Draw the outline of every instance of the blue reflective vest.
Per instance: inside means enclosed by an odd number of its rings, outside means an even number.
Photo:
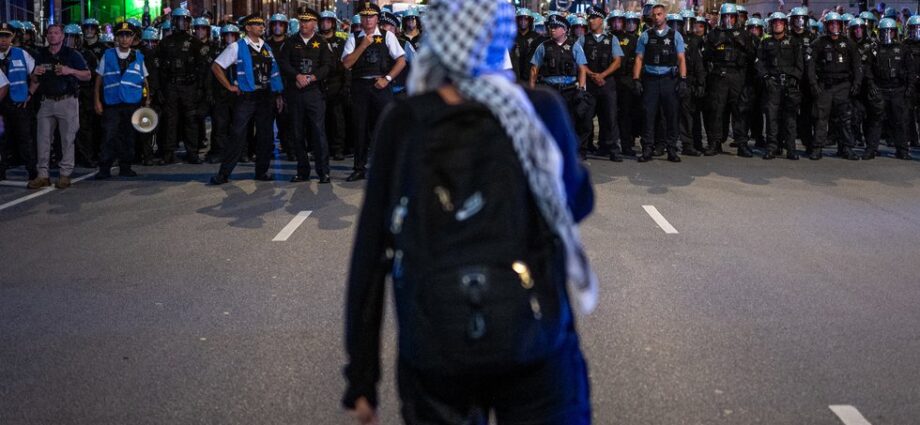
[[[255,86],[252,59],[249,46],[244,39],[237,41],[238,47],[237,59],[235,63],[237,76],[236,80],[238,86],[242,92],[251,92],[255,91]],[[277,63],[272,55],[272,62],[270,78],[271,90],[279,94],[283,89],[283,85]],[[271,49],[267,43],[262,45],[271,55]]]
[[[22,49],[15,47],[11,47],[7,58],[9,62],[8,69],[6,73],[9,84],[9,95],[11,100],[16,103],[24,102],[28,98],[29,82],[29,74],[25,58],[25,54]]]
[[[116,48],[110,48],[104,53],[103,87],[104,101],[106,105],[127,104],[136,104],[141,102],[143,94],[144,80],[143,72],[144,56],[140,51],[134,50],[135,58],[134,62],[130,63],[123,74],[120,69]]]

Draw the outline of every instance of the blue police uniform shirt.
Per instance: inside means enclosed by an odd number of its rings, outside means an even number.
[[[577,81],[577,76],[549,76],[542,79],[543,82],[547,83],[560,85],[573,84]],[[575,59],[575,63],[580,66],[587,65],[586,57],[582,46],[576,42],[573,46],[572,50]],[[532,65],[539,67],[543,65],[545,50],[543,43],[540,43],[534,53],[531,62]]]
[[[665,75],[677,69],[677,67],[643,65],[643,71],[648,74],[655,75]],[[637,43],[636,52],[637,55],[644,55],[645,47],[648,41],[648,36],[647,32],[643,31]],[[685,53],[685,44],[683,38],[679,32],[675,32],[675,45],[676,53],[681,54]],[[663,36],[668,30],[667,28],[663,30],[655,30],[659,36]]]
[[[593,36],[596,41],[600,41],[602,37],[606,36],[610,36],[610,42],[612,46],[612,57],[623,57],[624,55],[618,39],[615,35],[605,34],[592,34],[594,33],[579,37],[577,44],[581,46],[583,51],[586,36]]]

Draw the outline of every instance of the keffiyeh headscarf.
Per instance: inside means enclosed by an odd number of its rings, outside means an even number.
[[[446,83],[453,83],[465,98],[483,104],[496,116],[510,137],[542,216],[563,242],[565,248],[567,280],[574,290],[579,310],[587,315],[597,304],[597,279],[590,267],[571,213],[568,208],[562,174],[562,155],[555,141],[535,111],[523,89],[512,81],[503,67],[508,50],[516,34],[514,9],[510,4],[495,0],[431,0],[426,17],[427,27],[426,34],[412,67],[407,83],[410,94],[422,93],[436,89]]]

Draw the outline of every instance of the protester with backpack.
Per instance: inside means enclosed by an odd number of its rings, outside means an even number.
[[[493,413],[500,424],[589,424],[591,419],[587,369],[580,348],[568,296],[573,296],[580,311],[588,314],[596,304],[597,283],[581,244],[576,224],[593,209],[593,193],[588,175],[578,162],[578,143],[564,103],[557,93],[546,89],[525,92],[503,68],[504,56],[515,35],[514,10],[510,4],[485,0],[432,0],[427,13],[429,28],[409,78],[410,98],[394,102],[381,119],[364,204],[360,215],[348,286],[346,322],[347,389],[342,403],[361,424],[376,424],[377,384],[380,377],[380,336],[386,275],[391,275],[399,329],[398,379],[403,418],[407,424],[480,424]],[[469,31],[489,36],[468,38]]]

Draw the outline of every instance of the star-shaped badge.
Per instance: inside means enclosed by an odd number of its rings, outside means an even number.
[[[312,47],[315,48],[319,48],[320,44],[318,41],[315,41],[312,43]]]
[[[377,44],[381,44],[383,41],[383,37],[381,36],[375,36],[374,38],[374,42]]]
[[[666,39],[663,41],[665,45],[670,45],[671,42],[670,39]]]
[[[845,42],[841,42],[839,45],[839,47],[846,47],[846,43]]]

